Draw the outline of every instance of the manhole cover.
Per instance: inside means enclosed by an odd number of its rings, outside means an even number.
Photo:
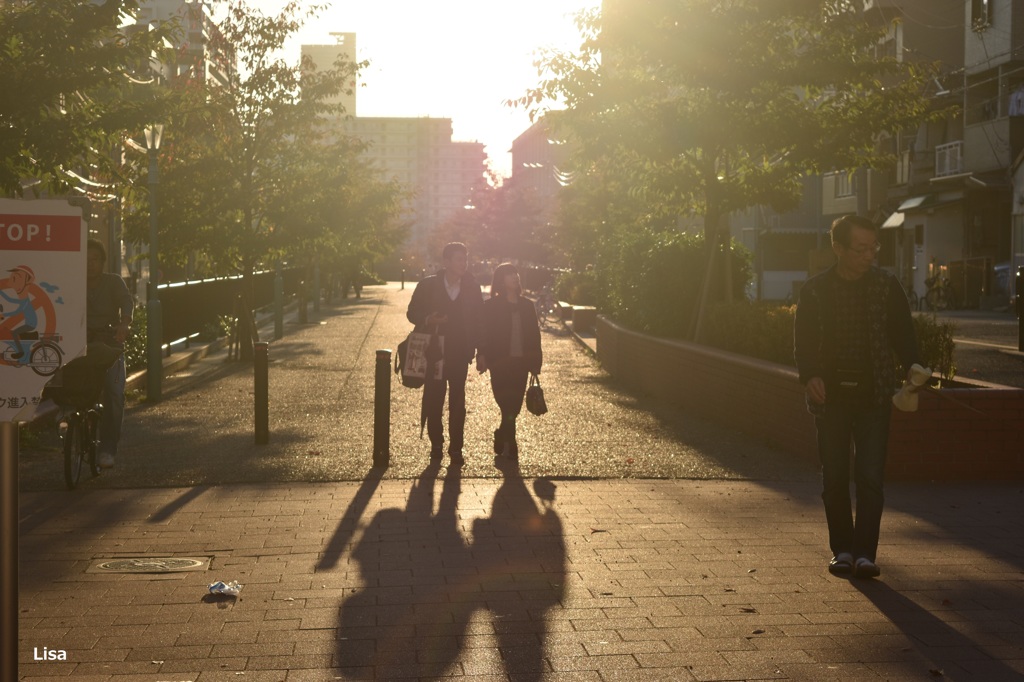
[[[96,562],[85,572],[126,573],[164,573],[207,570],[209,562],[209,557],[174,557],[170,558],[130,557],[131,558],[103,559]]]

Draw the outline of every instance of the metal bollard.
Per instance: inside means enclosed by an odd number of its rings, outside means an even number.
[[[374,424],[373,466],[387,468],[390,462],[390,405],[391,383],[391,365],[392,351],[388,349],[378,349],[376,353]]]
[[[1024,352],[1024,267],[1018,267],[1015,277],[1015,293],[1016,309],[1018,320],[1018,352]]]
[[[1017,349],[1024,354],[1024,266],[1017,267],[1017,274],[1015,275],[1014,292],[1017,297]]]
[[[321,301],[321,282],[319,265],[314,265],[313,286],[313,309],[314,315],[319,315],[321,311],[320,307]]]
[[[284,285],[281,262],[277,262],[276,271],[274,282],[274,340],[280,340],[283,336]]]
[[[267,444],[269,440],[269,383],[268,378],[269,342],[254,342],[254,396],[255,428],[255,441],[257,445]]]
[[[299,283],[298,306],[298,320],[299,324],[308,324],[308,307],[307,305],[309,296],[307,282],[304,280]]]
[[[19,529],[18,525],[19,485],[18,459],[19,441],[18,424],[13,422],[0,422],[0,459],[2,463],[0,479],[0,514],[2,518],[2,551],[0,555],[2,566],[2,579],[0,583],[0,649],[0,680],[18,680],[19,643],[18,639],[19,627],[18,569]]]

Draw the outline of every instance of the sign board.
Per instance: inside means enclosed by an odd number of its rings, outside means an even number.
[[[58,200],[22,200],[0,199],[0,421],[24,421],[35,412],[43,386],[62,365],[86,351],[86,225],[80,209]]]

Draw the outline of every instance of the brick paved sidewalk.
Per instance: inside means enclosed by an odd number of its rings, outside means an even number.
[[[524,415],[522,477],[495,467],[489,453],[491,402],[486,379],[474,375],[469,382],[468,464],[461,474],[427,466],[425,442],[418,439],[418,392],[393,388],[391,469],[370,472],[373,349],[395,346],[409,329],[403,313],[411,289],[365,288],[363,300],[325,311],[318,324],[291,327],[271,349],[271,444],[253,446],[251,378],[246,367],[228,366],[158,405],[130,408],[118,466],[70,493],[63,490],[59,455],[45,451],[21,457],[20,665],[23,679],[171,682],[361,679],[592,680],[891,679],[1017,680],[1024,674],[1024,493],[1019,485],[891,485],[880,550],[881,580],[853,582],[827,574],[825,526],[813,467],[719,426],[621,390],[571,337],[554,328],[545,331],[545,382],[553,412],[539,419]],[[101,559],[201,558],[204,570],[163,574],[96,573]],[[206,585],[217,580],[242,582],[240,600],[211,597]],[[45,651],[64,653],[66,660],[36,661]]]
[[[21,501],[21,675],[23,680],[157,681],[382,679],[565,680],[1018,680],[1024,676],[1024,496],[1019,486],[902,484],[889,487],[890,509],[883,521],[880,580],[853,581],[828,575],[824,524],[816,485],[806,481],[594,481],[523,479],[507,471],[502,479],[465,479],[436,466],[412,480],[220,486],[190,488],[23,493]],[[209,557],[209,570],[158,575],[100,574],[86,571],[100,558]],[[216,580],[239,580],[244,586],[238,599],[210,597],[205,586]],[[66,652],[67,661],[33,661],[45,649]]]

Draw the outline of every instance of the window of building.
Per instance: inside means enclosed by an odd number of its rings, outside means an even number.
[[[1000,111],[999,92],[999,84],[1000,78],[998,69],[993,69],[977,74],[967,76],[967,84],[965,120],[967,125],[972,125],[995,119],[1005,114]]]
[[[979,31],[983,30],[991,25],[991,13],[990,0],[971,0],[971,24],[972,30]]]
[[[893,22],[888,28],[885,35],[880,39],[875,49],[876,57],[894,59],[898,61],[902,61],[902,56],[900,48],[902,41],[902,23],[898,22]]]
[[[834,174],[834,195],[836,198],[854,196],[856,193],[856,176],[846,171],[842,171]]]

